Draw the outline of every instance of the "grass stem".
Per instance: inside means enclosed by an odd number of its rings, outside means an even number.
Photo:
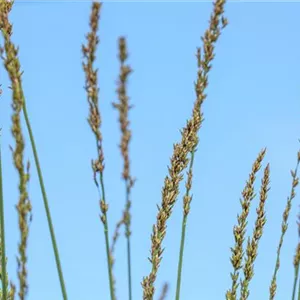
[[[5,243],[5,235],[4,208],[3,188],[2,175],[2,168],[1,151],[1,147],[0,150],[0,218],[1,246],[1,264],[2,292],[2,296],[3,300],[7,300],[7,283],[6,262],[6,253],[5,248],[6,250]]]
[[[299,272],[299,266],[298,264],[295,268],[294,280],[293,287],[292,300],[295,300],[296,292],[297,285]],[[299,292],[298,294],[298,300],[299,298]]]
[[[181,237],[180,248],[179,258],[178,267],[177,278],[176,295],[175,299],[178,300],[180,299],[181,278],[182,273],[183,257],[185,241],[186,231],[187,220],[189,209],[191,198],[189,194],[190,192],[191,185],[187,184],[186,189],[186,191],[184,199],[188,199],[188,201],[184,200],[184,211],[182,223]],[[192,176],[192,170],[194,161],[194,157],[195,151],[191,151],[191,157],[188,175],[191,182]]]
[[[298,281],[298,300],[300,300],[300,280],[299,282],[298,280],[299,274],[299,266],[298,264],[297,273],[297,277],[295,278],[296,280],[295,285],[297,281]],[[294,289],[294,293],[295,291],[297,289]]]
[[[131,248],[130,237],[128,237],[127,240],[127,254],[128,276],[128,286],[129,300],[132,300],[132,287],[131,270]]]
[[[103,174],[104,173],[100,172],[100,181],[102,196],[102,200],[100,205],[104,205],[105,208],[101,208],[103,215],[101,218],[104,226],[105,243],[106,247],[107,264],[108,270],[109,282],[110,294],[111,300],[115,300],[116,299],[115,294],[114,284],[114,280],[112,272],[112,264],[110,252],[109,234],[107,218],[107,207],[105,195],[105,191],[103,178]]]
[[[33,134],[26,107],[25,99],[23,97],[23,112],[30,139],[31,144],[33,152],[35,163],[37,170],[39,181],[43,199],[45,209],[51,238],[52,245],[54,253],[60,284],[63,297],[64,300],[68,300],[64,279],[60,259],[56,240],[50,210],[49,206],[46,192],[44,182],[40,165],[37,151]]]

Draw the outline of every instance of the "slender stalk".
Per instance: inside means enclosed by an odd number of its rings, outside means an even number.
[[[295,300],[296,294],[297,285],[299,274],[299,261],[298,264],[295,268],[295,272],[294,279],[293,289],[292,300]],[[300,300],[300,281],[298,284],[298,295],[297,299]]]
[[[299,266],[298,264],[295,268],[294,280],[293,287],[292,300],[295,300],[296,290],[298,280],[299,270]],[[299,291],[298,293],[298,300],[299,298]]]
[[[128,288],[129,300],[132,300],[132,284],[131,263],[131,238],[130,240],[131,234],[130,228],[131,220],[130,209],[131,205],[130,194],[133,181],[130,179],[126,181],[126,206],[124,214],[124,218],[125,228],[126,232],[125,232],[127,243],[127,263],[128,283]]]
[[[23,98],[23,113],[28,131],[33,152],[35,163],[37,170],[39,181],[43,199],[45,209],[51,238],[52,245],[54,253],[56,264],[57,269],[60,283],[62,295],[64,300],[68,300],[64,279],[58,249],[53,226],[49,205],[43,178],[41,169],[38,156],[35,142],[32,130],[27,111],[26,104],[24,97]]]
[[[128,273],[128,284],[129,300],[133,299],[132,298],[132,286],[131,269],[131,250],[130,237],[128,237],[127,240],[127,251]]]
[[[298,263],[295,267],[295,273],[294,278],[293,291],[292,300],[295,300],[296,295],[297,285],[299,274],[299,261]],[[299,298],[299,289],[298,291],[298,300]],[[299,250],[299,245],[298,248]]]
[[[294,267],[294,282],[293,287],[292,300],[295,300],[296,294],[297,284],[299,275],[300,257],[300,241],[298,241],[298,244],[296,249],[293,263]],[[298,225],[298,234],[300,238],[300,223],[298,222],[297,221]],[[298,289],[298,300],[300,299],[300,289]],[[298,219],[300,219],[300,215],[298,215]],[[299,284],[300,286],[300,283]]]
[[[131,234],[130,226],[131,222],[131,218],[130,209],[131,205],[130,194],[133,183],[133,182],[130,177],[129,179],[125,179],[126,189],[126,205],[123,218],[125,226],[125,234],[127,242],[127,263],[128,283],[128,288],[129,300],[132,300],[132,284],[131,265],[131,238],[130,240]]]
[[[181,277],[182,273],[183,257],[185,241],[186,230],[187,220],[188,215],[190,206],[191,198],[189,194],[191,189],[192,170],[194,161],[194,157],[195,151],[191,151],[191,157],[189,169],[188,174],[188,182],[186,186],[186,191],[184,199],[184,211],[182,223],[181,238],[180,249],[178,266],[177,279],[176,295],[175,299],[178,300],[180,299]]]
[[[3,190],[2,179],[2,168],[1,151],[1,147],[0,150],[0,224],[1,230],[0,228],[1,234],[1,269],[2,275],[1,273],[2,279],[2,294],[3,300],[7,300],[7,283],[6,264],[6,253],[5,248],[6,250],[5,243],[5,235],[4,208]]]
[[[298,281],[299,273],[299,265],[298,263],[297,273],[295,277],[295,283],[294,283],[295,285],[293,291],[294,294],[296,292],[296,282]],[[300,282],[299,280],[298,287],[298,300],[300,300]],[[292,296],[295,297],[294,295]]]
[[[105,192],[103,177],[103,173],[101,171],[100,174],[100,182],[102,194],[102,199],[100,203],[102,214],[101,219],[103,223],[104,227],[105,241],[106,248],[107,264],[108,269],[109,281],[110,295],[112,300],[116,300],[115,293],[114,284],[114,280],[112,272],[112,263],[110,253],[109,232],[108,228],[107,215],[107,211],[108,207],[106,203]]]
[[[296,290],[297,283],[298,279],[299,268],[297,268],[297,270],[295,274],[293,288],[292,300],[295,300]]]

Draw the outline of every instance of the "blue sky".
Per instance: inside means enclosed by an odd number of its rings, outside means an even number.
[[[209,78],[208,96],[203,108],[205,120],[200,131],[200,142],[194,165],[193,201],[188,222],[182,288],[182,299],[222,299],[231,282],[230,248],[233,244],[232,228],[240,211],[239,199],[254,160],[263,146],[268,148],[264,166],[269,162],[271,170],[271,188],[267,202],[267,221],[255,266],[255,276],[252,282],[250,299],[267,299],[269,286],[274,266],[281,225],[282,215],[291,186],[290,169],[294,169],[298,150],[300,101],[299,78],[300,62],[299,21],[300,3],[229,3],[225,6],[229,23],[216,46],[216,56]],[[196,78],[196,47],[201,46],[200,38],[207,26],[212,7],[211,3],[104,3],[100,23],[100,45],[97,52],[99,72],[100,102],[105,161],[106,167],[104,177],[109,208],[108,218],[111,231],[121,215],[124,203],[124,184],[121,179],[122,161],[118,147],[120,136],[117,111],[113,110],[111,103],[117,101],[116,84],[119,68],[117,57],[117,41],[119,36],[126,35],[130,55],[129,62],[134,71],[129,80],[128,92],[135,107],[130,114],[133,138],[130,147],[132,175],[137,178],[132,197],[132,226],[134,299],[141,299],[142,291],[140,283],[150,270],[149,256],[151,228],[157,213],[156,204],[161,203],[161,190],[174,143],[180,139],[179,131],[190,116],[195,97],[193,83]],[[60,252],[69,300],[109,299],[103,229],[99,217],[98,194],[93,182],[90,161],[96,156],[94,139],[87,122],[88,111],[82,67],[81,45],[88,30],[90,3],[82,2],[65,3],[21,2],[16,1],[11,16],[14,27],[13,41],[20,46],[20,61],[24,71],[23,82],[28,109],[38,149]],[[29,246],[29,300],[62,299],[42,199],[27,132],[24,126],[26,138],[26,157],[31,161],[31,176],[29,190],[33,208],[33,221],[30,229]],[[10,133],[11,97],[8,78],[1,64],[0,80],[4,90],[0,103],[0,123],[3,128],[1,141],[2,147],[8,265],[9,276],[16,282],[16,256],[19,237],[15,205],[17,201],[17,174],[13,167],[9,146],[14,144]],[[165,252],[157,280],[158,292],[165,281],[170,283],[169,299],[174,298],[182,214],[182,199],[181,194],[168,225],[168,231],[164,244]],[[281,267],[278,278],[278,300],[290,297],[293,278],[293,258],[298,238],[296,220],[300,201],[298,195],[294,201],[290,217],[290,225],[283,245]],[[117,246],[115,271],[118,299],[127,299],[127,285],[125,240],[122,236]],[[248,230],[251,235],[255,218],[256,199],[253,203]],[[261,179],[262,171],[258,178],[257,191]]]

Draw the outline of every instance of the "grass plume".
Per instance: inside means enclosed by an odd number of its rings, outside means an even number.
[[[94,182],[101,194],[100,207],[102,214],[100,218],[103,224],[104,228],[108,273],[109,277],[110,293],[111,300],[115,300],[115,293],[114,280],[112,272],[112,262],[110,253],[108,225],[107,215],[108,205],[106,202],[103,174],[104,168],[104,158],[102,140],[102,135],[100,131],[101,123],[101,119],[98,104],[99,100],[98,97],[99,89],[97,85],[97,70],[92,66],[96,58],[95,52],[99,41],[97,34],[100,15],[101,4],[97,2],[93,2],[92,6],[92,10],[90,18],[90,26],[91,30],[86,37],[87,39],[87,46],[83,45],[82,50],[84,57],[83,67],[86,77],[85,85],[90,111],[88,122],[95,137],[97,153],[98,155],[96,159],[92,161],[92,167],[94,175]],[[100,181],[100,191],[99,188],[99,184],[96,176],[99,175]]]
[[[237,294],[237,290],[239,286],[238,282],[240,273],[239,272],[243,265],[243,260],[244,254],[243,245],[245,238],[246,229],[247,223],[247,219],[249,214],[251,202],[255,197],[254,184],[256,179],[256,175],[260,168],[266,152],[266,149],[262,149],[258,155],[254,163],[253,162],[252,170],[247,181],[244,189],[242,193],[242,199],[240,199],[242,210],[241,214],[237,216],[237,225],[234,226],[233,231],[235,242],[235,246],[231,249],[232,255],[231,259],[231,263],[233,267],[233,272],[229,275],[231,275],[232,283],[231,289],[227,291],[226,296],[226,300],[236,300]]]
[[[20,64],[17,56],[18,51],[11,41],[10,38],[12,31],[12,26],[9,22],[8,17],[9,10],[6,1],[0,1],[0,25],[4,40],[4,48],[1,48],[1,52],[5,67],[8,73],[12,86],[13,97],[12,109],[13,107],[12,124],[11,130],[15,141],[15,147],[13,150],[13,159],[14,165],[18,172],[19,176],[19,200],[17,207],[19,223],[20,237],[21,240],[18,247],[19,255],[17,258],[18,268],[18,275],[20,287],[18,295],[21,300],[24,300],[28,292],[27,271],[27,248],[29,229],[29,222],[28,218],[31,211],[31,204],[28,195],[27,188],[27,184],[29,180],[29,161],[27,165],[27,170],[25,170],[24,161],[24,150],[25,146],[21,123],[21,116],[20,116],[23,106],[23,93],[21,81],[22,73],[20,69]]]
[[[162,191],[162,202],[158,209],[157,220],[153,228],[151,239],[152,243],[151,248],[151,256],[149,259],[152,265],[151,270],[148,276],[144,277],[142,284],[143,288],[143,300],[152,300],[154,295],[155,290],[154,285],[161,260],[163,251],[162,247],[162,243],[166,234],[166,224],[172,213],[173,207],[177,199],[179,192],[179,184],[183,177],[181,172],[187,167],[189,160],[188,155],[193,151],[198,143],[198,137],[197,135],[203,120],[201,109],[202,104],[206,97],[205,90],[208,84],[208,74],[211,68],[211,63],[214,57],[214,46],[221,33],[221,29],[227,24],[227,19],[223,17],[225,0],[216,0],[213,5],[214,9],[210,19],[209,27],[206,31],[202,39],[204,52],[204,57],[202,60],[200,48],[197,49],[198,72],[198,76],[195,88],[197,98],[194,104],[192,116],[187,122],[181,133],[181,141],[173,146],[173,153],[169,169],[169,174],[165,179]]]
[[[265,204],[267,199],[267,195],[269,190],[269,182],[270,172],[269,165],[268,163],[264,171],[264,175],[262,181],[260,193],[260,200],[259,205],[256,211],[257,213],[257,217],[253,234],[251,240],[249,237],[247,242],[246,257],[244,266],[243,270],[244,278],[241,282],[241,300],[247,300],[250,294],[249,287],[250,282],[254,275],[254,263],[258,253],[258,247],[259,241],[263,234],[263,229],[266,222],[265,209]]]
[[[118,236],[118,230],[122,222],[125,226],[125,234],[127,242],[127,256],[128,278],[128,284],[129,300],[133,299],[132,298],[132,286],[131,263],[131,244],[130,240],[131,232],[131,215],[130,211],[131,205],[131,190],[133,186],[135,181],[132,177],[130,173],[129,146],[131,138],[131,131],[129,128],[128,112],[132,107],[129,103],[129,98],[127,95],[127,83],[128,75],[132,72],[131,67],[125,64],[128,57],[126,42],[125,38],[121,37],[119,40],[119,58],[121,65],[120,67],[119,84],[117,91],[118,95],[119,103],[113,103],[113,107],[119,111],[119,120],[121,132],[122,134],[120,146],[122,156],[124,160],[122,177],[123,177],[125,184],[125,190],[126,198],[125,207],[121,221],[117,223],[113,241],[114,245]],[[113,254],[113,246],[112,248],[111,254]]]

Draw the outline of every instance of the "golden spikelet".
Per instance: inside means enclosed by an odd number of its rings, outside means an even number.
[[[231,273],[232,283],[231,289],[227,291],[226,296],[226,300],[235,300],[238,287],[239,271],[242,267],[242,263],[244,254],[243,245],[245,239],[245,235],[247,223],[247,219],[249,214],[251,202],[255,198],[254,185],[255,181],[257,172],[260,170],[262,162],[266,152],[266,149],[262,149],[253,164],[251,173],[244,189],[242,193],[242,199],[240,201],[242,208],[242,214],[238,215],[237,220],[238,224],[233,228],[233,232],[235,240],[235,246],[231,249],[232,255],[231,259],[231,263],[233,267],[233,273]]]
[[[11,282],[10,285],[10,290],[8,294],[8,300],[13,300],[15,299],[15,295],[16,289],[15,285]]]
[[[270,172],[269,163],[264,170],[264,174],[261,187],[260,194],[260,200],[259,205],[256,211],[257,213],[257,217],[253,234],[251,239],[249,238],[247,242],[247,246],[246,253],[247,254],[243,270],[244,274],[244,278],[241,282],[241,300],[247,300],[250,294],[249,287],[250,282],[254,275],[254,263],[258,253],[258,247],[259,241],[262,236],[264,226],[266,222],[265,209],[265,204],[267,197],[268,191],[270,190],[269,186],[269,182]]]

